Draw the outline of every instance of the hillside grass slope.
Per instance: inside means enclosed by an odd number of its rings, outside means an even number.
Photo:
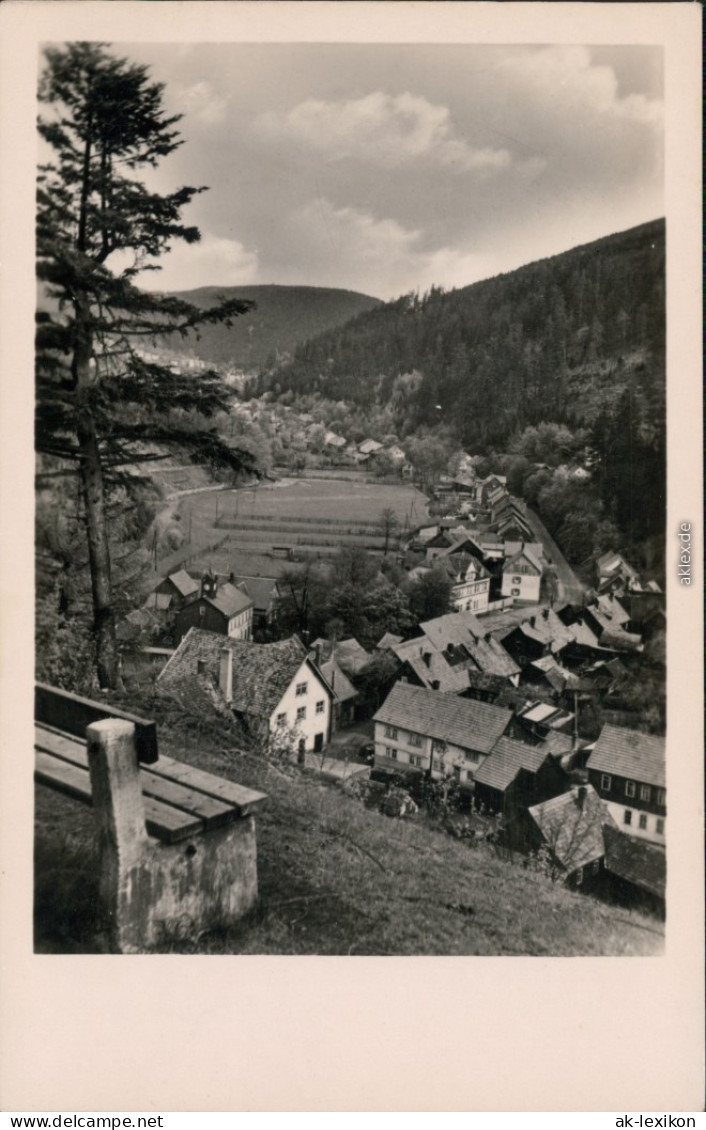
[[[183,922],[166,936],[158,952],[308,955],[652,955],[663,951],[663,925],[657,920],[574,893],[523,867],[519,857],[504,858],[487,842],[472,848],[437,829],[421,814],[410,820],[391,819],[311,771],[283,771],[242,746],[232,730],[208,724],[202,729],[182,723],[160,726],[160,744],[174,756],[269,794],[257,822],[260,905],[256,913],[233,929],[215,929],[196,938]],[[38,786],[36,809],[35,947],[38,952],[105,952],[107,936],[97,910],[97,861],[91,811]]]

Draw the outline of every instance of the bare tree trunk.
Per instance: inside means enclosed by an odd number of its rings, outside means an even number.
[[[115,689],[119,683],[119,668],[111,580],[111,570],[107,531],[104,483],[94,416],[90,403],[92,376],[91,371],[92,339],[88,298],[82,294],[75,302],[76,332],[72,370],[76,386],[77,408],[77,435],[80,457],[80,473],[85,512],[92,590],[98,683],[104,689]]]

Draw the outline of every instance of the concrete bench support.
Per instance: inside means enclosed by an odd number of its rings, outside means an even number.
[[[148,836],[145,826],[145,810],[135,747],[133,722],[107,718],[89,725],[86,731],[89,771],[99,840],[101,898],[109,916],[114,949],[122,953],[138,953],[158,943],[165,929],[193,938],[206,929],[233,924],[257,903],[256,841],[254,816],[238,815],[228,822],[168,844]]]

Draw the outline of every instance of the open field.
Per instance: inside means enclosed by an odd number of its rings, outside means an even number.
[[[381,552],[385,543],[380,524],[382,510],[389,508],[394,511],[401,530],[418,524],[428,516],[427,497],[410,485],[347,483],[335,480],[285,479],[253,487],[186,495],[172,503],[174,515],[184,536],[183,544],[175,551],[157,556],[159,575],[183,565],[195,569],[210,566],[219,571],[276,577],[291,564],[285,559],[271,555],[273,546],[290,546],[295,554],[329,557],[336,553],[340,545],[361,545],[373,552]]]
[[[469,844],[451,837],[421,813],[410,820],[390,819],[360,797],[308,770],[271,768],[259,753],[244,746],[233,728],[205,722],[186,727],[160,724],[160,748],[178,758],[269,794],[258,817],[258,864],[261,901],[258,913],[235,928],[194,938],[186,925],[164,941],[164,951],[188,953],[376,955],[658,955],[664,947],[664,925],[659,920],[576,893],[524,868],[520,857],[504,857],[489,843]],[[96,904],[96,850],[91,810],[38,786],[36,834],[36,948],[41,952],[92,952],[104,946]],[[144,713],[155,715],[147,702]]]

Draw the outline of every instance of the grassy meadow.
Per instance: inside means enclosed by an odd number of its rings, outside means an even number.
[[[655,919],[575,893],[524,867],[520,856],[502,856],[494,845],[456,840],[421,813],[405,821],[387,817],[363,798],[311,771],[270,766],[260,755],[244,747],[234,729],[208,723],[187,725],[183,720],[160,725],[161,744],[170,755],[268,793],[257,822],[260,907],[248,920],[226,931],[218,926],[197,937],[184,922],[168,934],[158,952],[230,954],[337,955],[482,955],[591,956],[652,955],[662,953],[664,925]],[[38,952],[102,952],[108,938],[98,916],[96,852],[91,810],[38,786],[36,810],[35,946]]]

